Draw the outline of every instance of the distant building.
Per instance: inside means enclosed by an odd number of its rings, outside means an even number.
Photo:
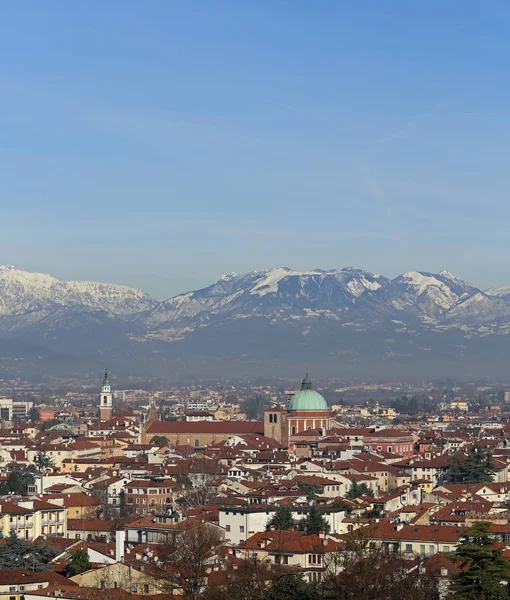
[[[167,438],[169,444],[178,446],[183,445],[187,445],[195,447],[202,447],[226,440],[233,436],[253,433],[264,434],[264,424],[259,421],[164,421],[154,420],[145,428],[142,437],[142,443],[149,443],[154,436],[163,436]]]
[[[206,411],[194,411],[192,412],[188,412],[185,417],[186,421],[194,422],[201,421],[214,421],[214,415]]]
[[[29,412],[33,406],[33,401],[20,401],[5,397],[0,397],[0,420],[13,421],[14,419],[25,420]]]
[[[101,390],[100,397],[99,409],[100,415],[99,414],[100,421],[106,421],[112,418],[113,414],[113,395],[111,390],[111,386],[109,381],[107,371],[105,374]]]
[[[510,401],[510,391],[505,391],[504,395],[504,399],[505,403],[509,403]]]

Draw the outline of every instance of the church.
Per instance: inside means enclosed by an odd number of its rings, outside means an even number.
[[[111,386],[109,381],[107,372],[106,371],[104,377],[100,394],[99,409],[99,418],[101,422],[107,421],[112,418],[113,414],[113,394],[111,390]]]
[[[294,451],[300,442],[310,441],[310,436],[316,432],[316,436],[322,436],[332,427],[332,414],[323,396],[312,388],[312,383],[307,373],[302,382],[301,389],[293,395],[287,408],[275,408],[267,409],[264,414],[264,435],[277,441]]]

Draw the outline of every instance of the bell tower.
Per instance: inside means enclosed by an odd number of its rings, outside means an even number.
[[[99,410],[99,415],[100,421],[105,421],[111,419],[113,414],[113,395],[111,391],[111,388],[107,372],[105,372],[100,395]]]

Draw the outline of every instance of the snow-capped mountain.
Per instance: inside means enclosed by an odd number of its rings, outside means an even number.
[[[324,315],[349,312],[359,299],[380,289],[390,282],[386,278],[357,269],[347,268],[340,270],[330,270],[294,271],[286,267],[280,267],[275,269],[256,271],[243,275],[232,273],[223,276],[215,284],[203,289],[174,297],[160,304],[149,313],[145,321],[149,328],[160,328],[169,323],[174,324],[179,321],[196,319],[202,323],[223,316],[238,318],[261,315],[276,318],[307,316],[313,312]]]
[[[485,294],[489,296],[502,298],[508,300],[510,300],[510,286],[498,286],[500,287],[496,287],[485,290]]]
[[[388,290],[393,306],[400,310],[410,310],[430,319],[436,319],[440,317],[457,304],[480,290],[463,281],[458,279],[448,271],[442,271],[437,274],[422,272],[409,272],[401,275],[392,280]]]
[[[91,282],[73,281],[61,281],[50,275],[23,271],[11,266],[0,266],[0,316],[22,315],[27,311],[32,311],[37,307],[41,308],[45,307],[49,314],[57,305],[61,307],[81,305],[112,312],[115,316],[128,317],[149,310],[154,307],[157,303],[153,298],[139,290],[121,285]]]
[[[262,316],[276,321],[324,318],[365,328],[376,326],[389,319],[398,320],[418,319],[425,322],[438,323],[452,308],[481,291],[446,271],[435,274],[420,272],[409,272],[390,280],[380,275],[357,269],[294,271],[286,267],[261,271],[256,271],[243,275],[233,273],[224,276],[213,285],[203,289],[174,297],[160,304],[147,314],[145,322],[149,329],[159,337],[165,340],[165,329],[169,326],[169,339],[174,337],[180,322],[186,331],[228,318],[235,319]]]
[[[102,360],[115,361],[125,369],[146,370],[167,378],[172,363],[178,371],[200,369],[223,360],[224,373],[237,373],[241,364],[250,364],[256,370],[285,361],[335,370],[341,366],[369,374],[376,368],[385,373],[392,364],[396,368],[439,369],[452,364],[463,364],[474,370],[488,364],[494,368],[510,354],[510,286],[483,291],[445,271],[435,273],[412,271],[391,279],[356,268],[298,271],[283,267],[240,274],[228,273],[210,286],[158,302],[139,290],[119,285],[74,281],[65,282],[48,275],[24,272],[12,267],[0,267],[0,338],[22,341],[33,355],[40,348],[41,356],[99,356]],[[57,355],[44,353],[44,349],[61,353]]]

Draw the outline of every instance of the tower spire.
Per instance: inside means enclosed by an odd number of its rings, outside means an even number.
[[[99,405],[100,421],[104,421],[110,419],[113,413],[113,397],[107,371],[105,371],[105,375],[103,381],[99,401]]]

